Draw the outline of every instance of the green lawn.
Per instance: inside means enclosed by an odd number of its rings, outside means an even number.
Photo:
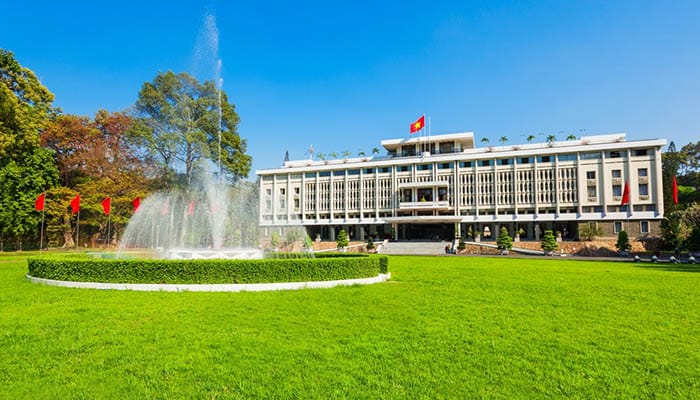
[[[65,289],[27,283],[25,255],[1,255],[0,260],[0,398],[18,399],[63,398],[475,398],[700,398],[700,269],[568,260],[453,257],[390,257],[391,282],[368,286],[261,293],[148,293]]]

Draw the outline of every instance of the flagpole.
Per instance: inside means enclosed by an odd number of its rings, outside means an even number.
[[[42,251],[43,249],[43,233],[44,225],[45,209],[46,208],[42,207],[42,216],[40,232],[40,249],[38,250]]]
[[[428,140],[429,152],[433,153],[429,150],[431,150],[430,138],[431,136],[431,125],[430,116],[428,116],[428,133],[427,131],[428,136]]]
[[[78,249],[79,245],[79,230],[80,210],[78,210],[77,216],[76,239],[76,250]]]
[[[107,239],[107,247],[108,249],[111,243],[110,230],[111,214],[111,210],[110,208],[110,213],[108,214]],[[111,208],[111,203],[110,206]]]

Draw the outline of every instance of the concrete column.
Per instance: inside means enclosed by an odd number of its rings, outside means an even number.
[[[335,241],[336,239],[335,231],[335,227],[332,225],[330,225],[329,228],[329,240],[331,241]]]

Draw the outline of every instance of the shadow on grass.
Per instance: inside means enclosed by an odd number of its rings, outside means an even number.
[[[684,272],[700,272],[700,264],[677,264],[666,262],[661,263],[634,263],[634,266],[638,268],[648,269],[652,269],[665,271]]]

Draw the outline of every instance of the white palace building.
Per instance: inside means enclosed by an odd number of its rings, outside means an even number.
[[[590,136],[570,141],[531,144],[476,147],[473,132],[382,140],[387,155],[315,161],[310,160],[286,161],[281,168],[257,170],[260,186],[260,224],[263,236],[268,237],[275,231],[282,235],[288,227],[304,227],[311,238],[334,240],[339,229],[345,229],[353,240],[366,240],[369,235],[376,238],[453,240],[457,236],[481,236],[481,240],[494,240],[504,225],[512,236],[520,234],[520,240],[538,240],[545,230],[552,229],[565,240],[578,238],[579,227],[585,224],[598,224],[606,236],[613,237],[624,228],[632,238],[642,239],[659,235],[659,225],[663,215],[661,152],[665,139],[627,141],[624,134]],[[629,187],[629,203],[621,205],[627,183]]]

